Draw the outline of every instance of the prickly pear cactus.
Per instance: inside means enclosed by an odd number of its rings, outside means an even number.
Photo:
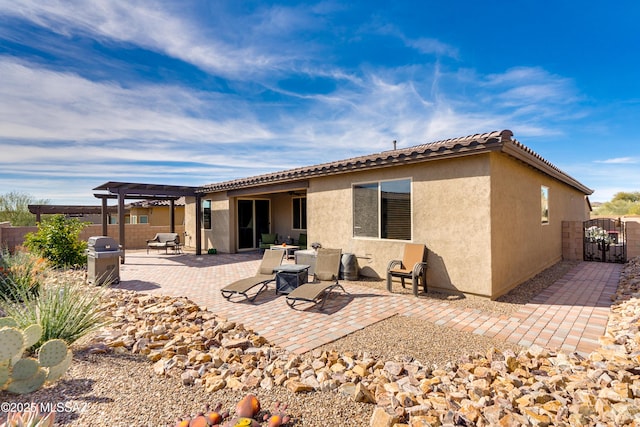
[[[6,390],[13,393],[20,394],[30,393],[40,388],[46,383],[54,382],[64,375],[71,363],[73,355],[71,351],[63,340],[55,339],[46,342],[37,350],[37,358],[23,357],[25,350],[39,341],[42,334],[42,328],[38,325],[31,325],[23,330],[19,329],[14,319],[6,317],[0,319],[0,390]]]

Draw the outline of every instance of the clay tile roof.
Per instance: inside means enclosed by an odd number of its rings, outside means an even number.
[[[225,191],[271,184],[299,181],[314,177],[341,174],[364,169],[372,169],[464,156],[495,151],[500,151],[510,155],[543,172],[570,185],[586,194],[592,194],[593,191],[572,178],[531,150],[513,138],[513,133],[509,130],[503,130],[449,139],[403,148],[375,153],[332,162],[309,166],[206,185],[197,190],[198,193]]]
[[[170,200],[143,200],[129,204],[129,206],[136,207],[143,207],[166,206],[170,206]],[[185,206],[185,197],[180,197],[174,201],[174,206]]]

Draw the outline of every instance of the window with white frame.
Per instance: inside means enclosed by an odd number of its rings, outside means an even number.
[[[541,186],[541,224],[549,224],[549,188],[545,186]]]
[[[294,197],[292,200],[292,213],[293,221],[292,228],[298,230],[306,230],[307,226],[307,201],[306,197]]]
[[[411,220],[412,216],[411,205],[411,179],[401,179],[357,184],[353,185],[353,237],[367,237],[398,240],[411,240],[412,232]]]

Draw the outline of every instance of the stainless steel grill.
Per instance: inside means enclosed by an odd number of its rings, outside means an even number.
[[[113,238],[106,236],[93,236],[88,239],[87,258],[88,282],[98,285],[120,283],[119,272],[120,257],[122,254],[118,242]]]

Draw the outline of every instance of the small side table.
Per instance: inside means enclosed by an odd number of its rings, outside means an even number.
[[[284,250],[285,252],[285,257],[288,259],[293,256],[294,251],[299,249],[299,246],[295,245],[286,245],[281,244],[277,245],[271,245],[270,248],[272,250]]]
[[[277,267],[273,270],[276,274],[276,294],[287,294],[294,290],[294,289],[308,281],[308,273],[309,265],[301,264],[284,264]]]

